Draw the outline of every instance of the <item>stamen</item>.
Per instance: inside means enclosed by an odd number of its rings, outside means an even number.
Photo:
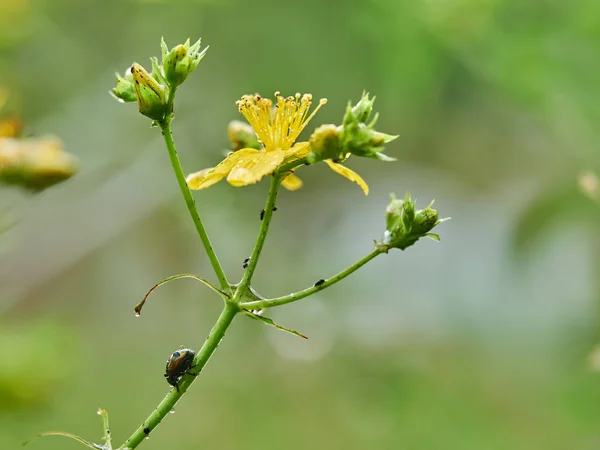
[[[253,96],[244,95],[236,104],[239,110],[245,117],[253,128],[266,150],[280,148],[285,150],[289,149],[307,124],[322,105],[326,104],[326,99],[321,99],[316,109],[309,115],[310,107],[312,103],[312,94],[297,94],[283,98],[278,90],[275,94],[275,107],[272,100],[263,98],[257,94]]]

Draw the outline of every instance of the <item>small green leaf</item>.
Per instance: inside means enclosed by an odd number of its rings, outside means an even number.
[[[163,36],[162,38],[161,36],[161,51],[162,61],[164,62],[169,52],[169,50],[166,43]]]
[[[277,324],[271,319],[267,317],[264,317],[249,310],[243,309],[243,313],[247,316],[260,321],[266,324],[274,327],[278,329],[289,333],[295,335],[304,339],[308,339],[308,337],[296,331],[282,326]]]
[[[428,233],[424,236],[426,236],[434,240],[439,242],[440,240],[440,236],[438,234],[432,233]]]
[[[383,153],[379,152],[376,152],[371,155],[365,155],[365,157],[367,157],[381,161],[388,162],[392,162],[397,161],[397,159],[392,157],[390,157]]]
[[[163,85],[167,84],[167,82],[163,74],[163,70],[159,64],[158,59],[155,57],[151,57],[150,60],[151,60],[152,70],[151,74],[159,83]]]

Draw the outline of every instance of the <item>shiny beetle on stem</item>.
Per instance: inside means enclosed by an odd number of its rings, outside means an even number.
[[[194,350],[183,348],[172,353],[172,354],[167,361],[166,370],[164,376],[169,384],[175,387],[179,391],[178,383],[181,378],[192,366],[195,354]]]

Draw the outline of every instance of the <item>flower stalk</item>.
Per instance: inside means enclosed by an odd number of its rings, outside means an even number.
[[[263,248],[275,206],[276,201],[279,188],[281,184],[281,176],[275,175],[271,179],[271,183],[261,225],[255,246],[248,262],[248,265],[238,289],[242,292],[249,286]]]
[[[303,290],[284,296],[271,299],[259,300],[242,303],[242,308],[253,310],[261,310],[283,305],[297,301],[323,290],[339,282],[359,269],[377,256],[383,253],[387,253],[388,247],[382,244],[376,244],[375,249],[364,257],[344,270],[333,276],[324,280],[320,280],[312,286]]]
[[[177,152],[172,135],[171,126],[172,117],[168,117],[159,123],[169,155],[170,161],[182,195],[184,199],[189,213],[216,275],[219,281],[220,286],[223,291],[230,293],[231,289],[229,283],[213,247],[203,223],[200,217],[193,197],[186,182],[184,173]],[[170,96],[171,106],[174,96],[175,90],[173,89]]]

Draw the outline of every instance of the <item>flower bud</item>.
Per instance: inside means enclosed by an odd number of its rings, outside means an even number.
[[[343,153],[386,161],[394,161],[395,159],[389,157],[382,153],[384,149],[384,145],[398,137],[380,132],[374,129],[378,114],[368,123],[373,110],[373,106],[375,98],[369,98],[368,94],[364,93],[357,104],[353,106],[348,104],[343,120],[342,130]]]
[[[342,146],[342,139],[343,127],[331,124],[326,124],[318,127],[309,138],[309,140],[312,151],[307,160],[310,164],[328,159],[339,160],[345,159],[345,153]]]
[[[439,240],[439,236],[430,232],[433,228],[447,219],[439,219],[438,212],[431,208],[433,201],[426,209],[415,211],[415,203],[407,192],[403,200],[399,200],[391,193],[391,200],[386,210],[386,229],[383,240],[383,244],[390,248],[398,248],[403,250],[412,245],[422,237],[429,237],[435,240]]]
[[[438,212],[431,208],[433,201],[428,207],[422,210],[417,211],[414,219],[412,231],[416,233],[424,235],[430,231],[439,223],[439,219]]]
[[[171,50],[167,57],[163,62],[163,66],[166,80],[173,86],[177,86],[183,83],[189,74],[190,62],[187,50],[181,43]]]
[[[146,71],[141,65],[134,63],[131,68],[136,95],[140,113],[156,121],[162,120],[167,115],[167,107],[165,88],[157,82],[155,78]]]
[[[395,233],[404,226],[402,216],[404,200],[396,199],[395,194],[391,193],[390,196],[390,202],[386,209],[386,230],[394,230]]]
[[[201,40],[199,39],[195,44],[190,47],[190,43],[189,39],[183,44],[178,45],[169,51],[163,38],[161,42],[163,61],[163,66],[165,77],[171,87],[176,87],[182,84],[191,72],[195,70],[200,61],[205,56],[208,46],[200,51]]]
[[[117,84],[110,92],[116,99],[123,103],[134,102],[137,100],[136,92],[134,86],[132,73],[129,67],[122,78],[117,72],[116,74]]]
[[[375,98],[369,99],[369,94],[364,92],[361,98],[357,104],[352,107],[349,103],[343,120],[344,126],[348,123],[365,123],[368,121],[373,109]],[[376,116],[371,125],[373,125],[377,119]]]
[[[246,148],[260,149],[261,146],[255,132],[249,124],[235,120],[229,123],[228,128],[228,137],[233,151],[237,151]]]
[[[402,204],[402,211],[401,216],[403,224],[406,230],[411,230],[413,223],[415,219],[415,209],[414,204],[412,201],[409,193],[407,193],[404,200]]]
[[[363,123],[349,123],[344,126],[346,139],[346,148],[347,152],[358,156],[376,159],[383,161],[395,161],[395,158],[392,158],[382,153],[385,144],[397,138],[398,136],[389,135],[375,130],[371,127]]]

